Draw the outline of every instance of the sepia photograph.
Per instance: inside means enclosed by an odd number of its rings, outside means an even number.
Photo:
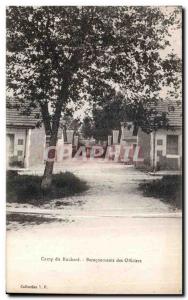
[[[177,6],[6,6],[6,293],[11,294],[132,295],[183,295],[183,190],[183,114],[182,65],[183,7]]]

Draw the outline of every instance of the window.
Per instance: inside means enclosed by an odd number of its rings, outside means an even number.
[[[19,150],[18,149],[17,154],[18,156],[22,156],[23,155],[23,151]]]
[[[157,145],[163,145],[163,140],[159,139],[157,141]]]
[[[162,156],[162,151],[159,151],[158,149],[157,154],[158,157]]]
[[[178,135],[167,135],[167,154],[178,154]]]
[[[18,145],[23,145],[23,139],[18,139]]]
[[[175,107],[173,105],[169,105],[168,108],[169,113],[170,112],[174,112],[175,111]]]

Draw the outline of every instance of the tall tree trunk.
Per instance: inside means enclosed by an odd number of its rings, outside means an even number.
[[[56,155],[56,147],[58,136],[58,131],[60,122],[62,106],[62,97],[57,104],[54,116],[52,121],[52,125],[50,129],[50,138],[49,147],[53,147],[53,150],[51,150],[47,151],[47,155],[45,168],[43,177],[41,185],[41,189],[44,191],[50,190],[52,182],[52,178],[54,163]],[[45,125],[45,131],[49,129],[46,126]],[[45,133],[48,134],[49,130]],[[52,158],[51,155],[50,155],[52,152]]]
[[[42,177],[41,189],[44,191],[48,191],[50,189],[52,182],[52,176],[54,164],[54,161],[46,161],[46,162],[43,178]]]
[[[57,127],[56,131],[51,134],[51,136],[49,146],[50,147],[54,147],[54,150],[51,148],[52,150],[47,151],[47,155],[45,168],[43,176],[41,185],[41,189],[44,191],[48,191],[51,187],[52,182],[52,178],[54,163],[56,155],[56,151],[55,149],[57,142],[57,137],[58,129]],[[52,152],[52,156],[51,154]]]
[[[136,124],[134,124],[133,132],[133,136],[137,136],[139,128],[140,127]]]
[[[60,92],[59,97],[59,101],[57,101],[55,110],[54,115],[52,120],[52,124],[50,127],[50,120],[49,113],[47,105],[42,105],[41,109],[42,109],[43,120],[45,120],[44,124],[46,133],[47,135],[50,130],[50,137],[51,135],[49,146],[52,147],[56,147],[58,135],[58,131],[60,122],[63,100],[65,103],[68,97],[68,91],[73,73],[70,73],[70,71],[68,71],[64,73],[63,77],[63,81],[64,83]],[[53,166],[54,168],[55,154],[57,153],[54,153],[54,159],[49,161],[47,156],[47,159],[43,177],[41,185],[41,189],[44,191],[48,191],[51,187],[52,182]],[[77,59],[77,54],[75,53],[72,58],[72,62],[74,69],[78,69],[78,67],[77,60],[75,63],[75,59]]]

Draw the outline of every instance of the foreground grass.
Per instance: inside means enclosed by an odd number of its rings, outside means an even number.
[[[56,174],[53,175],[52,186],[50,190],[44,194],[41,188],[41,183],[42,177],[33,175],[17,175],[19,174],[9,172],[7,175],[7,202],[10,203],[17,202],[15,203],[30,204],[38,206],[50,200],[62,198],[72,196],[76,194],[84,192],[88,189],[86,182],[80,179],[72,173],[68,172]]]
[[[150,182],[146,182],[142,183],[139,185],[139,189],[142,190],[143,194],[146,196],[150,196],[158,198],[167,203],[168,203],[177,208],[182,208],[182,177],[178,175],[175,176],[171,175],[163,176],[163,178],[161,179],[154,180]]]

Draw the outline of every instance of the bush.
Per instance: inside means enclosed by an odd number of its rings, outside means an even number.
[[[149,165],[141,163],[137,163],[136,165],[135,163],[135,168],[140,171],[143,172],[152,172],[153,169],[154,168]]]
[[[11,167],[24,168],[24,162],[22,160],[18,160],[18,157],[16,156],[14,156],[10,158],[9,164]]]
[[[154,197],[159,198],[164,201],[169,203],[178,208],[182,208],[182,177],[179,175],[166,175],[161,179],[157,179],[150,182],[146,182],[142,183],[139,185],[139,189],[142,190],[145,196],[150,196]]]
[[[74,194],[80,193],[88,189],[86,182],[81,180],[73,174],[69,172],[54,174],[52,178],[52,185],[50,191],[45,195],[41,189],[41,184],[42,178],[41,176],[27,175],[19,175],[14,173],[7,172],[7,202],[29,203],[35,205],[40,205],[47,201],[58,198],[61,198],[76,195]]]
[[[7,173],[8,178],[9,177],[14,176],[18,176],[18,171],[16,170],[8,170]]]
[[[53,175],[52,186],[53,186],[55,190],[60,190],[60,194],[62,192],[62,188],[64,192],[64,196],[69,195],[70,193],[74,195],[75,193],[79,193],[86,190],[87,188],[85,181],[80,180],[78,177],[73,174],[69,172],[62,173],[61,171],[61,173]]]

